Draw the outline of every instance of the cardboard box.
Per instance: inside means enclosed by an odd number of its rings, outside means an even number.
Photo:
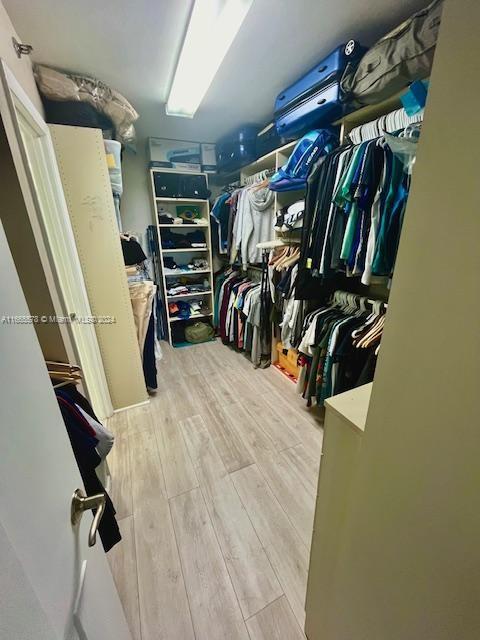
[[[149,168],[169,168],[184,171],[213,173],[217,173],[216,150],[215,144],[159,138],[148,138],[148,146]]]
[[[177,168],[178,169],[197,172],[201,170],[201,156],[200,143],[188,141],[182,141],[159,138],[148,138],[148,152],[151,167]]]
[[[215,144],[209,143],[201,143],[201,161],[202,171],[209,173],[216,173],[217,171],[216,152],[216,148]]]

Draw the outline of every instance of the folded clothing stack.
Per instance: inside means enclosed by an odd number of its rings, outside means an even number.
[[[197,230],[186,234],[176,233],[168,229],[161,233],[163,234],[161,240],[163,249],[190,248],[206,248],[206,241],[204,232]]]
[[[175,270],[179,268],[173,257],[169,256],[164,256],[163,259],[163,264],[165,269],[171,270]]]
[[[305,200],[299,200],[291,205],[280,210],[277,214],[275,225],[275,230],[285,232],[291,231],[295,229],[301,229],[303,225],[303,221],[305,206]]]
[[[174,215],[164,208],[160,207],[157,211],[159,224],[162,225],[169,225],[176,224],[174,225],[191,224],[197,224],[200,226],[207,226],[207,221],[198,216],[194,212],[186,211],[179,215]]]
[[[186,282],[178,281],[171,283],[167,285],[167,296],[175,296],[188,294],[195,293],[202,293],[210,290],[210,285],[208,280],[204,280],[203,282],[199,283]]]
[[[168,306],[170,317],[176,317],[184,319],[188,319],[193,315],[201,313],[207,314],[209,310],[202,300],[193,299],[189,301],[180,301],[170,302]]]
[[[163,256],[163,263],[165,275],[176,275],[181,272],[202,271],[209,271],[209,264],[207,260],[203,258],[197,258],[193,259],[190,263],[182,265],[178,265],[175,261],[171,256]]]
[[[209,266],[208,261],[204,258],[195,258],[187,265],[190,270],[200,270],[205,271],[209,270]]]

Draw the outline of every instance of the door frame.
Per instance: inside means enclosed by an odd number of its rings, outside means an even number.
[[[57,317],[88,317],[92,315],[55,154],[48,126],[3,59],[0,57],[0,112],[34,236]],[[101,419],[112,416],[113,410],[94,325],[89,323],[67,322],[59,325],[66,351],[71,362],[79,365],[82,370],[86,392],[94,409]],[[38,165],[42,171],[42,185],[49,206],[42,209],[19,123],[19,116],[35,138],[34,149]]]

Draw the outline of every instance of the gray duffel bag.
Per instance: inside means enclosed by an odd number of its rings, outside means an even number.
[[[364,55],[356,69],[347,69],[342,80],[342,88],[349,101],[359,105],[374,104],[390,97],[409,85],[412,81],[423,79],[430,75],[441,19],[443,0],[434,0],[424,9],[416,13],[381,39]]]

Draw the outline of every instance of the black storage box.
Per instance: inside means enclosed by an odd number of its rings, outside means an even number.
[[[274,122],[272,122],[266,126],[257,134],[256,143],[256,153],[257,159],[271,152],[280,147],[288,141],[284,137],[279,135]]]
[[[202,199],[207,200],[210,195],[207,185],[207,180],[205,175],[197,174],[183,174],[171,172],[155,172],[154,177],[155,193],[157,197]]]
[[[256,159],[256,140],[259,127],[255,125],[244,125],[225,137],[218,141],[216,146],[217,156],[217,166],[220,173],[224,173],[236,171],[252,162]]]
[[[45,111],[45,118],[48,123],[101,129],[108,134],[112,138],[115,131],[112,121],[106,116],[98,111],[91,104],[81,101],[55,101],[42,96],[42,100]]]

